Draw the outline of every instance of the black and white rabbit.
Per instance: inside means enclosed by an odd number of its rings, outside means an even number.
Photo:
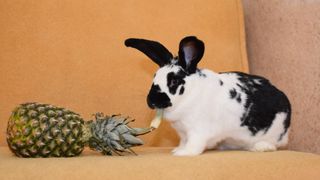
[[[126,46],[135,48],[139,50],[160,66],[154,77],[152,86],[147,98],[148,106],[153,109],[156,108],[164,109],[164,117],[169,121],[180,137],[180,145],[173,150],[173,154],[181,156],[188,155],[196,155],[200,154],[207,149],[240,149],[263,152],[266,151],[274,151],[278,148],[286,145],[288,140],[288,130],[290,125],[291,109],[290,103],[286,95],[275,87],[265,78],[238,72],[217,73],[207,69],[198,69],[197,65],[204,53],[204,43],[192,35],[181,40],[179,47],[178,57],[174,57],[165,47],[158,42],[142,39],[137,39],[131,38],[124,41]]]

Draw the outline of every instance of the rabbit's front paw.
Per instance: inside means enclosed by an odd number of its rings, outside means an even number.
[[[184,148],[186,143],[186,142],[185,138],[181,138],[179,145],[172,150],[171,152],[174,153]]]
[[[189,136],[185,142],[184,140],[182,144],[181,142],[180,145],[174,150],[173,155],[178,156],[193,156],[200,155],[206,148],[206,138],[204,138],[200,136],[192,135],[194,136]]]
[[[178,149],[183,149],[179,146],[177,147],[176,147],[170,152],[174,153],[178,151],[180,150]]]
[[[194,156],[199,155],[203,152],[202,151],[198,151],[190,149],[185,148],[181,149],[182,148],[178,149],[173,153],[173,155],[178,156]]]

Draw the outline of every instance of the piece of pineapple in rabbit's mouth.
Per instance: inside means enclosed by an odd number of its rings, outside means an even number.
[[[156,114],[152,121],[151,122],[150,127],[154,129],[157,129],[160,125],[163,117],[163,113],[164,109],[156,109]]]

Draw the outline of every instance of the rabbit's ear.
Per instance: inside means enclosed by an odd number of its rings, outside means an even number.
[[[191,74],[196,72],[198,62],[200,61],[204,53],[204,48],[205,50],[204,43],[200,40],[198,39],[194,36],[188,36],[181,40],[180,44],[179,45],[179,62],[178,60],[179,65],[189,73]]]
[[[140,39],[130,38],[125,41],[125,46],[135,48],[142,52],[146,55],[157,64],[161,67],[165,65],[170,63],[173,57],[173,55],[161,44],[159,42],[142,39]]]

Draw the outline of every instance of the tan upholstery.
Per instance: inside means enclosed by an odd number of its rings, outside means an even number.
[[[47,0],[41,1],[31,0],[25,1],[12,0],[0,2],[0,125],[0,180],[15,179],[124,179],[287,179],[319,179],[320,160],[319,155],[289,151],[281,151],[269,153],[256,153],[240,151],[231,151],[227,152],[211,151],[195,157],[175,157],[170,154],[171,147],[177,145],[177,137],[167,123],[163,123],[158,130],[142,137],[146,143],[144,147],[136,149],[139,156],[105,157],[89,150],[85,151],[80,157],[70,158],[30,159],[16,158],[6,146],[5,137],[6,123],[11,111],[17,104],[28,101],[34,101],[63,106],[81,114],[86,119],[91,118],[91,114],[101,111],[107,114],[120,113],[129,115],[137,119],[133,126],[142,127],[148,126],[155,113],[147,107],[145,99],[151,84],[153,74],[157,67],[140,52],[125,47],[123,41],[130,37],[148,38],[160,41],[175,54],[181,38],[187,35],[195,35],[206,42],[206,52],[200,66],[219,71],[248,71],[244,35],[243,13],[240,0],[183,0],[169,1],[159,0],[155,1],[143,0],[139,1],[131,0],[122,1],[116,0],[82,0],[60,1]]]
[[[81,157],[75,158],[26,159],[15,157],[4,147],[0,149],[0,179],[5,180],[24,180],[35,179],[40,180],[75,179],[110,180],[144,179],[149,180],[168,179],[173,180],[218,179],[229,180],[227,179],[264,180],[276,179],[305,180],[319,179],[320,160],[320,156],[313,154],[289,151],[282,151],[266,153],[256,153],[240,151],[213,152],[208,152],[200,156],[192,157],[177,157],[169,155],[170,149],[166,148],[145,148],[137,150],[140,156],[112,157],[103,157],[99,154],[87,150]]]

